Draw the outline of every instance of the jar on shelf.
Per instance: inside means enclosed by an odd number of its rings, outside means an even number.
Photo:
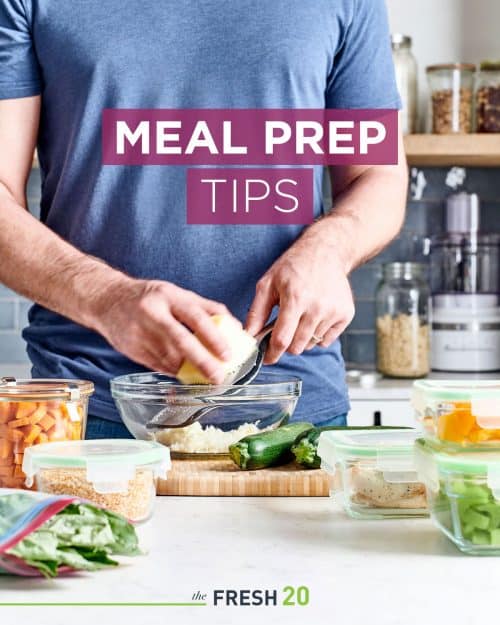
[[[432,132],[438,134],[469,133],[473,131],[473,100],[475,65],[464,63],[435,65],[427,67],[427,75],[429,83],[431,102],[430,111]]]
[[[422,377],[428,374],[430,369],[430,334],[429,313],[430,291],[426,276],[427,266],[421,263],[401,262],[394,262],[383,265],[383,275],[377,290],[376,299],[377,368],[380,373],[392,377],[411,378]]]
[[[481,133],[500,133],[500,61],[496,62],[483,62],[481,63],[477,81],[476,104],[477,131]]]
[[[418,97],[417,82],[417,76],[418,72],[417,63],[411,49],[412,43],[411,37],[396,33],[391,36],[391,40],[396,79],[399,93],[401,98],[402,106],[401,116],[402,122],[402,129],[404,134],[416,133],[417,117],[417,101]]]

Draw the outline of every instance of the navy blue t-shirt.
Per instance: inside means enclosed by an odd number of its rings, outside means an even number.
[[[394,77],[384,0],[73,0],[0,0],[0,99],[42,95],[42,109],[38,148],[42,177],[41,217],[44,223],[73,245],[136,277],[166,280],[226,304],[242,321],[252,301],[257,280],[300,234],[302,226],[200,226],[186,224],[185,167],[144,166],[140,167],[106,166],[101,165],[101,116],[103,108],[395,108],[399,101]],[[24,332],[35,377],[73,377],[93,380],[97,388],[90,407],[91,414],[113,420],[120,420],[109,393],[109,381],[113,376],[143,369],[111,348],[101,336],[35,304],[30,313],[30,325]],[[319,423],[349,409],[339,342],[328,349],[317,348],[299,357],[286,354],[274,370],[303,378],[303,397],[294,416]],[[315,216],[322,214],[321,167],[315,171]]]

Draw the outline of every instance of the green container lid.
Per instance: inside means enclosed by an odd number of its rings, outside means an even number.
[[[100,440],[73,441],[45,443],[29,447],[25,451],[23,461],[23,471],[27,477],[26,484],[32,486],[34,477],[39,470],[55,468],[66,469],[86,469],[88,481],[94,484],[106,485],[106,492],[114,492],[114,487],[122,489],[123,484],[134,477],[137,468],[146,465],[150,466],[157,477],[164,477],[171,466],[170,453],[168,448],[156,442],[130,439],[104,439]]]
[[[441,402],[452,401],[472,401],[475,399],[495,399],[500,401],[500,380],[479,380],[475,381],[445,380],[418,380],[413,383],[412,404],[420,403],[421,399]]]
[[[486,429],[500,429],[500,380],[473,380],[469,381],[451,380],[418,380],[414,382],[411,397],[411,403],[420,419],[427,416],[435,416],[438,410],[446,409],[446,405],[461,402],[469,403],[471,413],[475,418],[479,427]]]
[[[415,442],[415,452],[418,470],[424,482],[430,480],[437,483],[440,475],[449,474],[465,475],[469,477],[487,477],[489,486],[496,490],[500,489],[500,449],[496,449],[481,451],[454,451],[448,446],[443,445],[421,438]]]
[[[319,439],[317,453],[321,460],[321,465],[327,472],[334,473],[337,462],[372,460],[376,469],[388,473],[407,473],[416,471],[414,457],[414,443],[420,434],[417,430],[401,429],[391,430],[338,430],[326,431],[321,434]]]

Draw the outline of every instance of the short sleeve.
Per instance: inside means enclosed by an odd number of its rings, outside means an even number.
[[[38,95],[41,90],[39,68],[32,40],[30,19],[27,14],[27,8],[23,0],[0,0],[0,99],[18,98]]]
[[[352,109],[361,108],[400,108],[401,104],[396,83],[391,47],[387,12],[384,0],[353,0],[353,10],[350,22],[346,27],[338,49],[335,54],[326,92],[326,108]]]

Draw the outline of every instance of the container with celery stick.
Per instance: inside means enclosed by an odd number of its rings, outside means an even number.
[[[419,476],[425,484],[431,516],[443,533],[463,552],[475,555],[500,555],[500,450],[459,452],[450,451],[450,448],[420,438],[416,444],[416,457]]]

